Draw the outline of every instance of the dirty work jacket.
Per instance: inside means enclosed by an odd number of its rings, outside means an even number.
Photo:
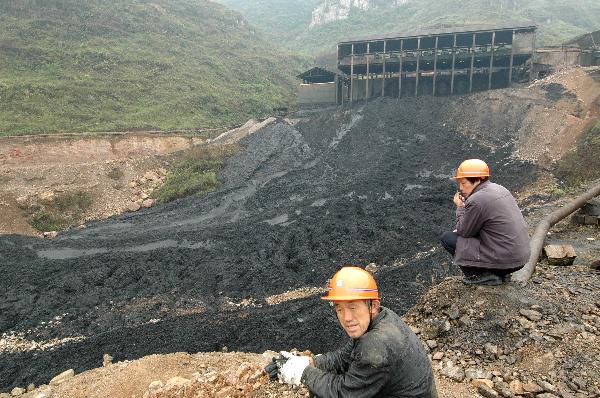
[[[302,381],[313,394],[320,398],[351,398],[386,397],[437,398],[432,371],[431,364],[424,351],[421,342],[408,326],[393,311],[382,307],[380,314],[374,319],[370,330],[358,339],[352,339],[341,349],[315,357],[315,366],[308,366],[303,373]]]
[[[466,199],[464,207],[457,207],[456,214],[456,230],[458,238],[454,259],[455,265],[493,269],[509,269],[521,267],[528,261],[530,250],[527,226],[512,194],[503,186],[486,181],[476,187],[472,194]]]

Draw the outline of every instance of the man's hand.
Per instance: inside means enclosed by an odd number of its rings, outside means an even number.
[[[270,380],[276,380],[278,376],[279,368],[275,358],[273,358],[272,362],[271,362],[264,368],[265,372],[269,375]]]
[[[303,373],[305,369],[310,363],[310,358],[306,356],[298,356],[286,351],[280,351],[281,355],[287,358],[287,360],[283,365],[279,372],[279,376],[282,381],[288,384],[299,386],[301,383],[301,378]]]
[[[458,207],[465,207],[463,199],[459,192],[456,192],[453,199],[454,204]]]

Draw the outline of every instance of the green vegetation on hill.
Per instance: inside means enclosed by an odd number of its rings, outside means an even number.
[[[37,205],[24,209],[28,212],[33,212],[29,219],[30,224],[40,232],[51,231],[55,231],[67,228],[83,221],[83,213],[93,204],[93,199],[88,192],[80,191],[74,192],[66,192],[58,195],[49,203],[42,206]]]
[[[161,202],[167,202],[193,194],[201,196],[214,191],[221,186],[217,174],[223,168],[225,159],[239,150],[238,145],[226,145],[224,146],[199,146],[189,151],[178,163],[172,172],[168,174],[165,184],[153,192],[151,196]]]
[[[311,21],[312,12],[322,0],[214,0],[242,13],[249,22],[262,30],[267,37],[278,44],[283,45],[294,40],[296,36],[305,32]]]
[[[295,75],[305,67],[301,58],[283,54],[257,34],[239,14],[207,0],[42,0],[0,1],[0,135],[66,131],[109,131],[142,128],[187,129],[235,124],[270,111],[272,107],[289,102],[294,91]]]
[[[328,23],[309,30],[310,18],[306,18],[307,11],[298,7],[298,13],[295,19],[288,19],[291,25],[282,27],[269,22],[273,15],[260,20],[257,15],[268,15],[274,3],[283,3],[283,0],[246,0],[241,7],[241,0],[219,0],[241,11],[250,21],[279,39],[279,43],[294,50],[312,54],[334,51],[337,41],[397,33],[405,33],[419,29],[440,28],[478,24],[486,25],[532,23],[538,25],[538,45],[556,45],[583,33],[600,29],[600,2],[596,0],[571,0],[567,1],[543,0],[450,0],[410,0],[399,6],[386,6],[385,2],[379,1],[380,7],[366,11],[354,9],[347,19]],[[297,34],[299,27],[293,23],[302,25],[301,34]],[[289,2],[291,8],[294,2]],[[293,36],[287,33],[294,32]]]

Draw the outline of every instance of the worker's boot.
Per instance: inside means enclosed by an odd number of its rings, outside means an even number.
[[[495,274],[488,272],[483,272],[483,273],[463,278],[463,283],[467,285],[487,285],[494,286],[503,284],[503,279],[499,276]]]

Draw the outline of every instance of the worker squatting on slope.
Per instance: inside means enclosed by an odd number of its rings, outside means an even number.
[[[368,272],[358,267],[347,266],[338,271],[330,281],[328,294],[322,298],[331,302],[341,326],[351,339],[339,350],[312,357],[295,355],[288,352],[280,353],[286,358],[280,367],[274,362],[266,367],[266,371],[272,375],[278,373],[281,380],[289,384],[296,385],[302,383],[316,396],[322,398],[338,397],[342,398],[391,397],[437,398],[437,394],[430,361],[425,353],[420,340],[408,326],[392,311],[380,305],[378,290],[375,280]]]
[[[469,159],[461,163],[454,178],[459,183],[459,190],[454,196],[453,200],[456,206],[456,223],[454,232],[445,232],[441,237],[442,246],[453,256],[454,263],[460,267],[464,274],[464,283],[472,284],[498,285],[510,280],[510,274],[522,268],[529,258],[530,250],[527,226],[514,198],[508,190],[502,186],[489,181],[490,172],[487,163],[478,159]]]

